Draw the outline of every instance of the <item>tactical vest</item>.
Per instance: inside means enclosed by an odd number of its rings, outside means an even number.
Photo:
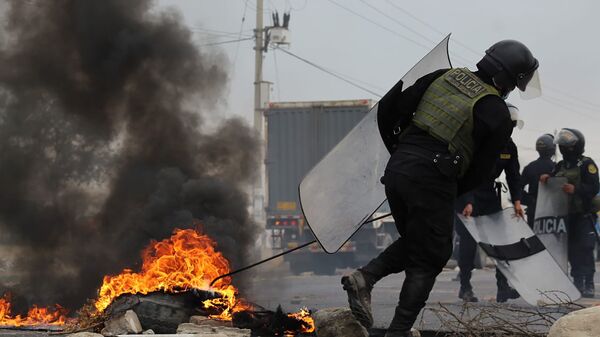
[[[561,165],[560,170],[554,175],[557,177],[566,177],[569,184],[577,186],[581,183],[581,173],[583,162],[589,158],[585,157],[580,158],[575,166],[567,169],[564,162]],[[586,210],[582,198],[575,194],[571,194],[573,195],[569,195],[569,214],[576,214],[585,213]]]
[[[458,177],[463,176],[469,167],[473,158],[474,144],[472,136],[473,124],[473,108],[477,101],[487,95],[494,95],[499,96],[498,90],[482,81],[474,74],[465,68],[457,68],[448,71],[434,81],[425,92],[416,110],[413,123],[437,139],[447,143],[449,151],[453,154],[461,155],[464,160]]]

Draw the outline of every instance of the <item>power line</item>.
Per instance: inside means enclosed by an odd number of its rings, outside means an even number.
[[[600,109],[600,107],[594,108],[584,104],[575,100],[570,100],[567,98],[560,97],[552,95],[546,95],[542,95],[557,102],[561,103],[570,110],[576,109],[582,109],[588,111],[593,112],[592,115],[595,115],[595,112]]]
[[[192,27],[191,29],[196,32],[208,35],[223,36],[235,37],[244,32],[243,30],[240,30],[240,32],[232,32],[217,30],[210,29],[199,27]],[[245,34],[243,35],[250,36],[249,34]],[[248,31],[252,31],[251,29],[249,30],[245,30]]]
[[[241,39],[241,35],[243,30],[243,28],[245,21],[248,5],[248,1],[250,0],[246,0],[245,2],[243,14],[242,18],[239,32],[238,39]],[[236,64],[239,52],[240,43],[238,43],[236,47],[236,49],[233,63],[234,69]]]
[[[355,83],[339,75],[334,72],[329,70],[295,54],[288,51],[278,47],[274,47],[277,49],[295,58],[316,68],[320,70],[353,86],[380,98],[383,96],[362,86]]]
[[[360,0],[361,2],[375,11],[398,24],[411,32],[419,36],[425,40],[433,44],[436,44],[436,42],[428,38],[428,37],[417,31],[408,26],[397,19],[393,17],[382,11],[373,5],[370,4],[364,0]]]
[[[255,37],[251,37],[247,38],[233,40],[225,41],[210,43],[198,45],[199,47],[206,46],[222,45],[223,44],[234,43],[242,41],[253,40],[254,38]]]
[[[366,21],[370,22],[370,23],[379,27],[393,34],[409,41],[423,48],[428,51],[432,48],[419,42],[411,38],[401,34],[382,25],[373,20],[370,19],[357,12],[350,9],[332,0],[327,0],[331,3],[354,15],[359,17]]]
[[[558,93],[571,98],[575,102],[580,104],[587,105],[592,108],[598,110],[600,110],[600,104],[585,100],[570,94],[554,87],[546,85],[544,85],[544,88],[547,88]]]
[[[437,28],[422,20],[405,9],[401,7],[389,0],[386,0],[391,6],[401,11],[410,17],[429,28],[439,34],[443,36],[446,36],[447,34],[437,29]],[[475,50],[463,43],[454,38],[452,38],[453,41],[465,49],[471,52],[479,57],[481,56],[481,52]]]
[[[558,100],[555,98],[547,96],[542,95],[540,98],[548,103],[561,107],[565,109],[569,112],[573,112],[592,119],[598,120],[598,116],[591,114],[585,113],[581,111],[573,109],[573,108],[566,105],[562,103]]]
[[[364,0],[359,0],[364,4],[374,10],[378,13],[391,20],[413,33],[436,46],[437,42],[434,41],[421,33],[413,29],[407,25],[374,6],[368,3]],[[459,58],[468,64],[474,63],[472,61],[457,54],[451,53],[455,57]]]
[[[600,110],[600,104],[591,102],[568,93],[559,89],[544,84],[544,87],[570,98],[571,98],[572,102],[568,101],[563,98],[557,97],[553,95],[545,95],[543,96],[548,103],[555,104],[568,109],[574,112],[587,117],[596,118],[596,116],[594,115],[587,114],[577,110],[573,110],[573,107],[566,106],[563,104],[575,105],[579,105],[579,108]],[[445,34],[433,26],[422,20],[406,10],[395,4],[391,0],[386,0],[391,6],[399,10],[433,30],[443,35]],[[465,44],[453,38],[452,40],[459,45],[475,54],[480,55],[479,53]],[[554,99],[554,102],[550,101]]]
[[[308,0],[304,0],[304,4],[303,5],[301,8],[296,8],[292,5],[291,0],[286,0],[286,4],[287,4],[291,12],[292,11],[301,11],[305,9],[307,5]]]

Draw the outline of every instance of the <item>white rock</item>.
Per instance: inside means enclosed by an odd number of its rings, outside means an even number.
[[[205,316],[191,316],[190,319],[190,323],[198,325],[205,325],[217,327],[232,327],[232,322],[230,321],[225,321],[212,319]]]
[[[143,333],[141,334],[148,335],[153,335],[156,333],[151,329],[150,329],[143,331]]]
[[[183,323],[178,326],[177,331],[178,334],[216,334],[217,332],[216,327],[213,327],[205,325],[198,325],[190,323]]]
[[[231,327],[223,327],[203,325],[198,325],[190,323],[183,323],[178,326],[177,333],[180,334],[196,334],[200,337],[206,336],[215,337],[251,337],[251,329],[242,329]]]
[[[319,337],[337,337],[341,336],[348,337],[368,337],[369,335],[367,330],[354,317],[349,308],[328,308],[319,310],[312,314],[312,316],[315,322],[316,334]]]
[[[572,312],[562,317],[555,322],[550,329],[548,337],[596,337],[600,336],[600,316],[600,307],[596,306]]]
[[[67,335],[66,337],[105,337],[102,335],[97,333],[87,332],[77,332],[79,333],[75,333]]]
[[[105,322],[105,327],[101,330],[102,335],[107,336],[115,336],[123,334],[141,333],[143,331],[139,320],[135,312],[131,310],[127,310],[126,312],[120,315],[117,315]]]

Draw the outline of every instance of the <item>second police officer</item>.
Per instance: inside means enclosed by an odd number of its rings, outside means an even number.
[[[556,146],[554,143],[554,137],[550,134],[545,134],[536,139],[536,150],[540,156],[537,159],[526,165],[522,172],[521,178],[522,192],[522,204],[527,206],[526,212],[529,226],[533,228],[537,198],[539,178],[544,174],[549,174],[553,171],[555,164],[552,158],[556,152]]]
[[[481,216],[493,214],[502,210],[501,197],[501,184],[495,181],[504,170],[516,216],[523,217],[524,213],[520,203],[521,197],[521,178],[517,147],[511,138],[508,143],[497,158],[493,176],[473,191],[466,198],[466,204],[462,214],[466,216]],[[458,221],[457,226],[457,232],[461,235],[459,249],[460,288],[459,297],[467,302],[474,302],[478,300],[473,293],[470,281],[477,244],[467,231],[463,229],[464,225]],[[509,285],[505,276],[497,268],[496,272],[497,288],[496,302],[502,302],[519,297],[518,292]],[[515,127],[520,122],[517,116],[518,109],[511,104],[507,103]]]
[[[583,297],[594,297],[594,282],[595,264],[593,252],[596,240],[596,234],[594,226],[594,218],[592,208],[592,201],[599,191],[600,186],[597,166],[591,158],[584,156],[585,140],[583,134],[577,129],[563,128],[558,134],[555,140],[564,159],[557,163],[552,173],[540,176],[540,182],[545,183],[551,176],[567,178],[567,182],[562,187],[563,192],[568,193],[569,201],[567,226],[568,234],[568,257],[575,286],[579,289]]]

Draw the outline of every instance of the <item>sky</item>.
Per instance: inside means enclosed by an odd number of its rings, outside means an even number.
[[[499,40],[514,39],[526,43],[540,63],[539,70],[543,88],[543,97],[528,101],[522,100],[516,91],[507,99],[519,108],[526,127],[514,131],[513,137],[518,146],[522,166],[537,157],[534,147],[536,138],[544,133],[552,133],[563,127],[578,128],[587,138],[586,154],[600,162],[600,96],[600,72],[596,62],[600,62],[600,49],[598,42],[600,2],[591,0],[503,1],[438,0],[432,1],[353,0],[265,0],[264,25],[272,25],[271,13],[291,11],[291,43],[287,50],[368,90],[363,90],[338,79],[279,50],[271,49],[265,54],[263,79],[274,83],[271,93],[271,101],[291,101],[378,98],[391,88],[404,73],[446,35],[451,33],[450,52],[453,65],[473,69],[488,47]],[[256,0],[159,0],[158,5],[162,8],[170,7],[180,11],[200,48],[220,53],[230,66],[228,91],[219,112],[223,116],[242,116],[251,122],[253,114],[254,46],[252,31],[256,23]],[[246,38],[239,42],[226,42]]]

